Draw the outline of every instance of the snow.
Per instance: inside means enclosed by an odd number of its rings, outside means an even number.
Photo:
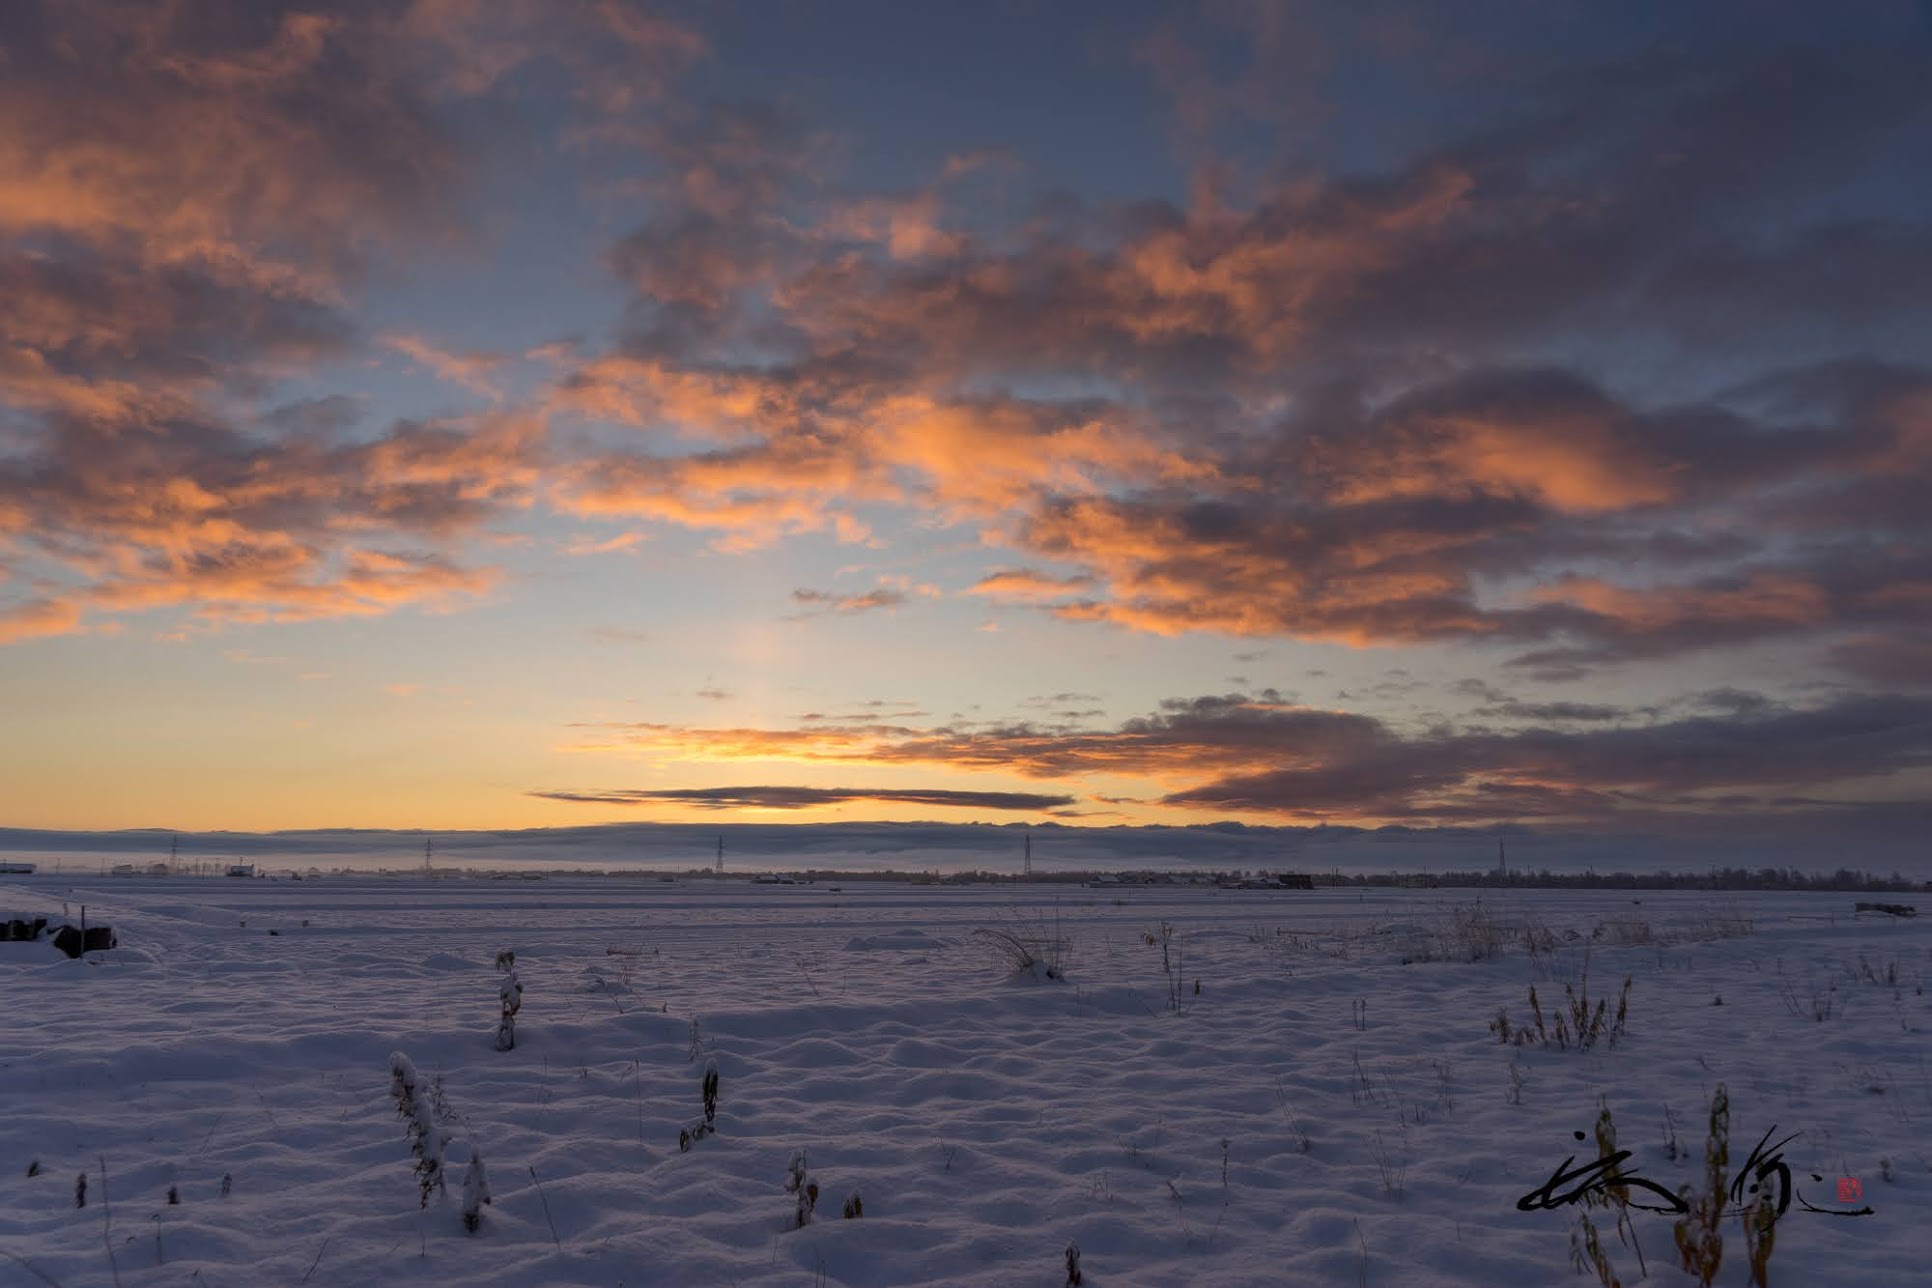
[[[1840,1218],[1791,1207],[1777,1227],[1772,1283],[1877,1286],[1921,1284],[1932,1247],[1931,920],[1853,918],[1854,895],[1533,892],[1381,891],[855,885],[848,891],[703,880],[666,885],[555,876],[540,884],[345,876],[320,883],[38,875],[0,879],[0,912],[81,904],[124,945],[74,962],[8,943],[0,967],[10,1014],[0,1076],[0,1284],[175,1284],[764,1285],[1063,1284],[1074,1243],[1086,1285],[1548,1285],[1575,1282],[1568,1243],[1582,1204],[1523,1212],[1517,1201],[1543,1186],[1608,1105],[1631,1170],[1672,1190],[1700,1179],[1707,1103],[1720,1082],[1731,1095],[1733,1170],[1774,1126],[1799,1195],[1834,1210],[1839,1177],[1858,1179],[1872,1215]],[[1584,1051],[1500,1044],[1490,1022],[1530,1023],[1529,987],[1552,1022],[1567,982],[1609,1002],[1632,979],[1627,1034]],[[418,1100],[465,1178],[421,1202],[408,1133],[391,1092],[391,1052],[414,1066]],[[1063,979],[1016,978],[972,931],[1034,926],[1068,941]],[[1668,1214],[1631,1212],[1652,1284],[1681,1285]],[[513,1051],[493,1051],[506,948],[524,987]],[[679,1152],[713,1060],[721,1076],[716,1131]],[[801,1150],[822,1193],[804,1228],[785,1186],[788,1160]],[[471,1158],[487,1156],[492,1201],[474,1234],[461,1220]],[[1601,1208],[1590,1214],[1624,1283],[1638,1282],[1638,1260]],[[1719,1285],[1747,1282],[1742,1225],[1731,1215]],[[1172,924],[1184,985],[1171,990],[1153,937]],[[1497,951],[1469,961],[1470,926],[1494,930]]]

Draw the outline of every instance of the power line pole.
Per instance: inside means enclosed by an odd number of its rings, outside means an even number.
[[[1031,854],[1031,841],[1030,832],[1025,833],[1024,842],[1024,850],[1023,873],[1025,877],[1030,879],[1033,874],[1033,870]]]

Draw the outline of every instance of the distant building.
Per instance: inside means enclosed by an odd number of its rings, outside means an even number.
[[[255,876],[255,864],[231,864],[227,869],[226,875],[230,877],[240,877],[247,878]]]
[[[35,865],[31,863],[7,862],[0,864],[0,875],[27,875],[35,872]]]

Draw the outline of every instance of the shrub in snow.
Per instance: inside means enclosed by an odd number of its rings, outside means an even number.
[[[1728,1091],[1721,1083],[1712,1098],[1705,1158],[1705,1191],[1696,1195],[1687,1184],[1678,1191],[1689,1210],[1675,1223],[1674,1232],[1682,1269],[1697,1277],[1703,1288],[1709,1288],[1716,1276],[1722,1260],[1722,1239],[1719,1227],[1726,1196],[1729,1114]]]
[[[1080,1252],[1077,1243],[1070,1243],[1065,1251],[1066,1267],[1067,1274],[1066,1281],[1068,1288],[1077,1288],[1084,1283],[1080,1263]]]
[[[1582,1196],[1586,1208],[1601,1208],[1615,1212],[1615,1231],[1626,1248],[1635,1248],[1642,1276],[1647,1278],[1647,1268],[1628,1212],[1630,1193],[1620,1166],[1615,1126],[1607,1102],[1599,1097],[1600,1111],[1595,1130],[1602,1184]],[[1573,1268],[1580,1273],[1588,1271],[1596,1275],[1602,1288],[1620,1288],[1621,1283],[1612,1266],[1586,1210],[1578,1213],[1578,1224],[1571,1236],[1571,1257]]]
[[[229,1173],[224,1173],[220,1187],[220,1195],[225,1198],[231,1195],[232,1188],[232,1175]]]
[[[462,1183],[462,1218],[465,1229],[473,1233],[479,1228],[481,1216],[479,1207],[492,1201],[486,1173],[479,1151],[472,1149],[470,1160],[465,1170]]]
[[[413,1062],[403,1052],[392,1052],[390,1059],[391,1077],[390,1093],[398,1102],[398,1113],[413,1113],[412,1105],[419,1079]]]
[[[444,1159],[447,1143],[427,1096],[419,1094],[420,1078],[414,1064],[407,1055],[399,1051],[391,1054],[391,1092],[396,1098],[398,1115],[404,1119],[417,1162],[415,1169],[418,1178],[421,1206],[426,1207],[432,1190],[445,1188]]]
[[[1578,1227],[1571,1233],[1571,1259],[1573,1267],[1579,1274],[1588,1270],[1596,1274],[1602,1288],[1621,1288],[1621,1284],[1603,1251],[1598,1234],[1586,1212],[1578,1212]]]
[[[695,1142],[707,1135],[715,1133],[716,1104],[719,1082],[719,1075],[715,1057],[707,1058],[701,1085],[701,1091],[704,1116],[702,1120],[680,1130],[679,1147],[681,1152],[687,1152]],[[696,1023],[694,1019],[693,1024],[694,1035]]]
[[[523,989],[515,970],[515,952],[505,950],[497,954],[496,966],[505,973],[500,985],[500,1020],[495,1039],[495,1048],[500,1051],[512,1050],[515,1045],[515,1018],[520,1008]]]
[[[1066,940],[1056,935],[1039,934],[1027,929],[1013,930],[981,927],[971,932],[1015,977],[1052,979],[1057,980],[1064,978],[1063,966],[1070,946]]]
[[[75,1194],[77,1208],[84,1208],[86,1204],[87,1176],[84,1172],[77,1175]]]
[[[1743,1214],[1743,1220],[1747,1257],[1750,1268],[1750,1284],[1755,1288],[1768,1288],[1768,1263],[1773,1250],[1777,1213],[1766,1186],[1760,1185]]]
[[[819,1186],[809,1173],[805,1149],[794,1150],[788,1165],[785,1188],[787,1193],[795,1194],[795,1211],[791,1229],[801,1229],[812,1220],[819,1191]]]
[[[845,1219],[858,1219],[863,1217],[863,1206],[860,1192],[855,1189],[846,1199],[843,1206],[842,1214]]]
[[[36,1176],[40,1173],[40,1165],[37,1159],[31,1160],[25,1175],[30,1178]]]

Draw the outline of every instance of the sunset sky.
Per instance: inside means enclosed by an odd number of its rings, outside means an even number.
[[[1932,14],[1924,3],[842,3],[445,0],[319,4],[18,0],[0,18],[0,826],[58,828],[526,827],[622,821],[884,820],[1466,825],[1899,839],[1932,825]]]

